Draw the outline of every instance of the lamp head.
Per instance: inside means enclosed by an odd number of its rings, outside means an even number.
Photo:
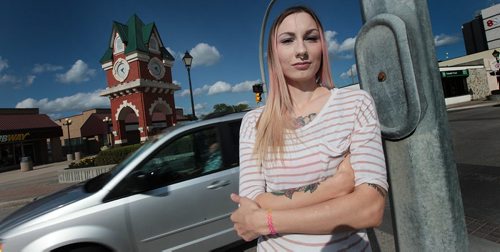
[[[186,67],[186,68],[190,69],[191,65],[192,65],[192,61],[193,57],[190,55],[188,51],[186,51],[184,57],[182,59]]]

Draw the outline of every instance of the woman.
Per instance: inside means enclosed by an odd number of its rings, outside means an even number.
[[[304,251],[371,250],[365,228],[377,226],[381,223],[384,207],[384,198],[388,187],[378,119],[372,98],[365,92],[334,89],[322,26],[314,12],[305,7],[298,6],[287,9],[278,17],[271,28],[268,46],[268,62],[270,90],[266,106],[247,113],[243,120],[240,131],[240,195],[232,194],[231,199],[240,206],[231,216],[236,232],[247,241],[259,237],[258,251]]]

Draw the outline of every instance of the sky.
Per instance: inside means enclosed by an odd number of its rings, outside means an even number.
[[[78,1],[56,0],[47,1],[31,0],[1,0],[0,7],[0,108],[40,108],[40,113],[47,114],[54,119],[77,114],[93,108],[110,108],[109,98],[98,96],[106,87],[105,73],[99,61],[109,44],[113,20],[125,24],[132,15],[137,14],[145,24],[155,22],[164,46],[176,57],[172,71],[173,82],[182,88],[174,94],[176,107],[181,108],[188,114],[191,110],[188,75],[182,59],[186,50],[194,57],[191,75],[196,115],[208,114],[216,103],[225,103],[231,105],[245,103],[253,107],[257,106],[251,88],[253,84],[261,82],[259,62],[259,40],[263,16],[269,2],[256,0],[181,0],[173,1],[151,0],[94,0]],[[334,83],[338,88],[357,82],[354,52],[354,43],[362,24],[359,0],[311,0],[307,1],[277,0],[271,10],[267,27],[271,26],[272,21],[284,8],[302,3],[315,10],[323,24],[329,45],[329,51]],[[490,0],[428,0],[437,59],[455,58],[466,54],[460,25],[472,20],[481,10],[499,2]]]

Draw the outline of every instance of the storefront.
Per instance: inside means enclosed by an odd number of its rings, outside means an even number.
[[[467,78],[469,75],[469,70],[465,69],[461,69],[463,70],[445,71],[441,72],[442,83],[444,95],[445,98],[461,96],[470,94],[472,92],[469,88],[467,84]]]
[[[60,151],[60,145],[59,138],[62,134],[62,129],[46,115],[38,114],[38,109],[0,109],[0,171],[5,170],[15,169],[19,167],[20,162],[23,157],[30,157],[35,165],[61,160]]]

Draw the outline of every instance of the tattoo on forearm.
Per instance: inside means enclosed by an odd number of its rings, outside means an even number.
[[[280,196],[285,196],[290,199],[292,199],[294,193],[297,192],[308,192],[313,193],[318,187],[320,183],[321,182],[315,182],[317,183],[310,184],[305,186],[294,188],[284,190],[280,190],[271,192],[273,195]]]
[[[371,183],[367,183],[367,185],[373,188],[379,192],[382,196],[382,197],[386,198],[384,197],[388,194],[387,193],[383,188],[376,184]]]

